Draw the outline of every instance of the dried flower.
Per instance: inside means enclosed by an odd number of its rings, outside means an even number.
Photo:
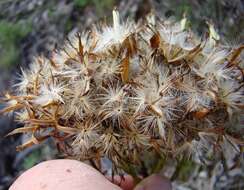
[[[114,172],[124,171],[133,174],[131,167],[140,175],[142,167],[145,167],[146,157],[157,155],[156,159],[190,156],[199,160],[204,160],[205,152],[221,152],[225,138],[232,139],[236,149],[243,145],[244,139],[243,131],[231,126],[240,124],[240,120],[234,119],[243,114],[244,100],[243,61],[240,55],[244,46],[231,48],[221,45],[219,36],[214,29],[213,25],[209,24],[210,34],[201,40],[185,27],[186,19],[177,24],[166,20],[161,21],[150,15],[144,23],[137,24],[129,21],[125,23],[120,21],[119,11],[113,10],[113,26],[101,26],[80,34],[72,34],[62,49],[54,51],[51,58],[37,57],[28,69],[21,70],[20,82],[15,85],[16,89],[14,95],[7,94],[2,100],[5,104],[5,108],[0,112],[4,113],[15,111],[17,120],[26,126],[15,130],[10,134],[23,133],[31,133],[31,139],[19,147],[20,150],[42,141],[49,137],[53,137],[63,147],[63,151],[80,160],[91,160],[99,170],[103,169],[100,162],[102,158],[109,158],[113,164]],[[147,170],[153,172],[152,167]],[[218,148],[213,148],[219,144]]]

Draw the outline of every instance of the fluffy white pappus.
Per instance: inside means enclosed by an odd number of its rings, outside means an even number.
[[[188,37],[189,33],[188,35],[186,32],[182,32],[175,35],[171,34],[170,33],[167,37],[166,42],[167,42],[171,45],[177,45],[181,48],[185,50],[189,51],[195,48],[196,45],[190,43],[188,39]]]
[[[183,32],[183,30],[180,23],[178,22],[176,22],[171,19],[166,19],[168,20],[164,20],[160,22],[159,22],[157,26],[159,30],[162,30],[162,33],[178,33]]]
[[[28,86],[30,82],[31,81],[28,73],[27,72],[29,71],[24,71],[21,67],[21,74],[19,74],[19,77],[18,75],[17,80],[20,81],[13,86],[16,87],[18,92],[24,93],[22,92],[26,93]]]
[[[102,149],[102,153],[110,158],[114,153],[114,151],[118,151],[119,149],[119,143],[118,139],[119,135],[115,133],[110,129],[111,131],[106,132],[102,134],[99,138],[98,143],[96,143],[99,148]]]
[[[233,68],[228,68],[227,66],[227,62],[226,64],[224,63],[220,65],[216,65],[216,72],[215,76],[217,80],[218,81],[222,79],[231,79],[232,74],[233,72]]]
[[[179,76],[181,75],[176,71],[170,75],[169,76],[169,71],[167,71],[165,70],[163,74],[162,72],[158,75],[158,79],[157,79],[159,86],[158,85],[158,90],[161,95],[165,95],[166,94],[171,96],[175,96],[177,94],[175,94],[178,90],[179,89],[175,88],[175,81],[177,81]]]
[[[43,74],[43,76],[38,79],[41,80],[41,78],[46,76],[47,72],[51,73],[50,72],[50,68],[51,69],[49,62],[46,58],[42,57],[36,57],[32,60],[34,61],[29,65],[29,69],[23,70],[21,67],[21,73],[17,78],[18,81],[20,81],[13,86],[17,88],[17,92],[21,94],[27,94],[28,89],[32,89],[37,81],[37,78],[41,75],[39,74]]]
[[[190,92],[186,94],[186,95],[181,98],[186,101],[181,102],[186,105],[187,109],[188,112],[197,111],[202,108],[205,108],[210,109],[212,106],[212,99],[210,97],[198,92]]]
[[[84,33],[80,35],[77,33],[71,33],[67,39],[63,48],[59,50],[54,51],[52,55],[52,59],[53,63],[57,66],[62,68],[68,60],[75,60],[80,61],[79,58],[80,48],[83,48],[81,53],[88,52],[90,49],[90,44],[89,35],[88,33]],[[81,47],[80,46],[81,44]]]
[[[79,58],[78,54],[78,50],[77,50],[72,46],[68,43],[72,43],[70,42],[69,41],[63,49],[53,51],[51,59],[53,63],[54,63],[57,68],[61,69],[67,65],[65,64],[69,62],[74,63],[74,62],[76,63],[80,61]]]
[[[169,70],[164,64],[160,63],[155,63],[157,62],[153,59],[155,58],[152,58],[148,60],[148,65],[141,65],[141,74],[134,80],[136,81],[143,86],[147,88],[154,88],[159,91],[160,88],[162,88],[162,86],[167,86],[172,87],[171,84],[172,78],[174,78],[173,73],[170,77],[169,72]]]
[[[223,62],[228,55],[229,53],[230,52],[225,49],[217,49],[214,51],[209,55],[208,56],[207,58],[206,56],[205,64],[209,63],[210,64],[219,64],[223,63]]]
[[[127,125],[127,116],[129,115],[129,111],[127,105],[124,103],[126,102],[115,102],[117,103],[112,103],[105,105],[102,106],[99,112],[99,115],[102,119],[103,120],[111,119],[113,128],[114,127],[119,127],[119,128],[123,126]]]
[[[85,122],[85,124],[79,124],[81,125],[76,127],[81,130],[76,134],[74,138],[75,138],[71,145],[74,149],[74,154],[75,154],[82,157],[83,159],[87,159],[84,157],[89,157],[93,154],[89,154],[89,149],[90,151],[91,147],[94,147],[97,140],[98,138],[99,140],[99,133],[98,126],[93,123],[89,122]]]
[[[65,47],[67,46],[67,47],[71,49],[69,50],[74,53],[72,54],[75,55],[75,53],[79,52],[79,48],[82,48],[83,53],[88,52],[91,50],[92,43],[91,34],[90,32],[82,32],[81,34],[76,32],[77,31],[74,31],[70,33],[68,37],[68,40]],[[78,47],[81,45],[83,47]],[[70,52],[67,50],[66,48],[67,52]],[[74,50],[77,52],[73,52]]]
[[[196,74],[203,78],[205,78],[210,81],[208,82],[212,82],[215,80],[219,81],[220,80],[223,78],[225,79],[229,79],[230,78],[229,75],[231,73],[232,69],[227,67],[227,63],[225,61],[229,53],[227,50],[216,50],[210,53],[210,54],[203,57],[196,58],[194,63],[195,65],[194,69],[192,70],[196,72]]]
[[[88,114],[89,114],[96,110],[94,109],[96,108],[95,104],[93,100],[92,92],[89,91],[89,81],[81,80],[83,81],[77,81],[75,82],[71,85],[68,87],[70,88],[65,91],[66,95],[67,96],[63,98],[65,102],[67,102],[65,106],[65,111],[64,118],[68,118],[72,116],[76,116],[78,118],[82,119]]]
[[[65,45],[63,49],[63,51],[66,55],[67,59],[66,57],[66,60],[71,59],[76,59],[79,51],[78,46],[78,40],[75,41],[74,38],[72,42],[69,38]]]
[[[103,105],[106,105],[111,103],[122,102],[126,97],[125,86],[121,86],[121,85],[118,81],[113,84],[114,83],[110,81],[108,84],[108,88],[101,87],[103,88],[100,90],[104,91],[100,93],[96,99],[97,101],[101,101],[102,106]]]
[[[163,104],[168,101],[169,103],[173,103],[176,99],[176,97],[174,97],[174,93],[171,92],[173,88],[173,83],[172,81],[175,76],[174,74],[170,75],[169,74],[168,70],[162,66],[155,66],[155,68],[150,70],[152,71],[150,72],[145,73],[144,78],[138,78],[137,80],[142,83],[142,87],[136,88],[134,91],[134,96],[130,97],[131,102],[134,102],[135,111],[136,115],[137,113],[145,111],[145,110],[148,106],[152,106],[158,114],[162,115],[162,114],[159,107],[168,107]]]
[[[150,140],[150,136],[147,135],[142,133],[136,129],[136,126],[132,126],[134,127],[130,127],[130,130],[126,130],[124,131],[124,135],[122,139],[121,138],[122,143],[128,144],[128,151],[132,151],[134,149],[149,148],[151,146],[149,142]]]
[[[15,120],[20,123],[24,123],[26,121],[30,118],[28,111],[26,109],[22,109],[24,110],[21,110],[15,113]]]
[[[242,83],[241,85],[238,81],[232,80],[222,80],[218,83],[219,89],[219,96],[222,102],[227,106],[227,110],[230,116],[236,111],[240,111],[242,107],[243,109],[244,103],[244,88]]]
[[[184,77],[184,80],[182,84],[181,82],[179,87],[181,92],[182,92],[180,95],[180,102],[182,106],[186,106],[186,109],[188,112],[197,111],[200,109],[204,108],[211,109],[213,105],[214,99],[206,92],[208,92],[207,89],[202,89],[202,88],[204,81],[200,81],[196,82],[189,74],[188,76]]]
[[[147,72],[142,76],[140,76],[135,80],[140,84],[141,82],[142,86],[143,87],[136,89],[135,90],[136,94],[135,99],[139,100],[140,99],[145,100],[145,102],[149,103],[149,104],[162,97],[163,96],[174,96],[175,94],[173,91],[175,90],[174,81],[178,79],[177,78],[179,75],[178,71],[175,71],[175,72],[171,74],[169,73],[169,69],[163,65],[158,65],[156,64],[149,68],[148,68]]]
[[[181,109],[176,107],[176,99],[175,97],[167,96],[163,96],[153,97],[153,94],[148,94],[148,96],[141,99],[137,106],[138,106],[136,110],[135,109],[136,120],[136,124],[142,131],[146,133],[150,131],[154,133],[158,133],[162,138],[165,138],[165,125],[171,121],[172,121],[178,118],[178,115],[181,110]],[[136,98],[135,101],[139,101]],[[152,91],[148,91],[148,93],[150,92]],[[141,101],[143,100],[144,102]]]
[[[114,86],[110,83],[109,82],[108,87],[109,88],[104,88],[101,90],[105,91],[97,96],[99,97],[95,99],[101,105],[99,113],[99,115],[105,120],[111,117],[113,125],[117,124],[115,123],[117,122],[119,127],[120,126],[126,123],[126,116],[129,114],[128,99],[127,95],[124,89],[126,87],[124,86],[122,87],[119,83],[113,84],[116,86]]]
[[[53,73],[57,71],[55,69],[50,62],[50,60],[42,56],[40,57],[36,57],[33,62],[30,66],[28,74],[29,74],[30,80],[34,83],[37,79],[38,77],[38,82],[41,83],[45,81],[49,81],[52,76],[53,78]]]
[[[135,92],[135,96],[129,98],[132,103],[133,101],[135,108],[135,113],[142,112],[146,109],[148,105],[152,105],[154,102],[155,101],[161,98],[157,89],[152,87],[153,88],[147,87],[141,87],[143,88],[138,88],[134,90]],[[152,83],[153,85],[153,82]]]
[[[50,65],[46,62],[48,62],[48,60],[42,56],[40,57],[35,57],[34,56],[33,61],[30,65],[29,63],[29,67],[30,73],[37,74],[42,70],[44,66],[48,66],[48,68],[51,68],[47,65]]]
[[[168,122],[163,114],[162,116],[161,116],[153,114],[151,111],[148,110],[144,112],[137,116],[136,121],[136,123],[135,123],[140,133],[146,134],[150,134],[156,137],[159,135],[162,139],[165,139],[166,131],[166,125]]]
[[[80,58],[81,55],[82,57],[85,53],[90,52],[92,44],[90,36],[90,33],[86,32],[82,33],[83,34],[76,33],[72,32],[67,39],[65,44],[63,48],[58,51],[59,50],[54,51],[52,57],[52,61],[60,68],[62,68],[67,62],[68,61],[72,61],[80,63],[82,61]]]
[[[84,75],[84,74],[81,69],[82,68],[78,68],[78,65],[76,69],[76,67],[71,67],[67,65],[65,65],[62,69],[58,69],[53,71],[53,73],[52,73],[54,77],[63,77],[63,79],[74,81],[78,78],[79,78]]]
[[[180,25],[180,23],[176,23],[172,25],[170,25],[160,24],[158,28],[159,34],[163,41],[163,43],[169,44],[169,48],[168,52],[170,52],[171,46],[177,46],[182,49],[188,51],[193,50],[199,43],[200,41],[195,37],[194,39],[193,36],[188,32],[184,31]]]
[[[64,90],[65,87],[61,84],[56,84],[50,83],[52,84],[41,84],[40,91],[40,95],[36,97],[33,101],[35,104],[42,105],[42,106],[47,105],[51,103],[58,102],[64,103],[62,96],[62,94]]]
[[[158,81],[159,85],[161,85],[167,82],[165,81],[168,81],[169,77],[169,68],[164,65],[165,64],[159,63],[155,63],[155,61],[152,61],[152,63],[148,69],[151,73],[146,73],[149,75],[154,75],[154,76]]]
[[[117,79],[121,72],[121,69],[120,60],[116,59],[105,59],[98,63],[98,67],[96,69],[96,74],[94,75],[95,81],[96,82],[98,83],[104,81],[111,81],[115,79]]]
[[[120,44],[124,42],[124,40],[132,34],[135,30],[133,23],[129,22],[123,23],[120,22],[119,12],[115,10],[113,12],[113,27],[103,27],[100,33],[97,29],[96,35],[97,41],[95,49],[94,47],[94,52],[96,53],[103,52],[108,49],[114,45]]]
[[[57,51],[57,50],[53,52],[52,55],[52,61],[60,67],[62,67],[69,58],[69,57],[65,52],[64,50]]]
[[[141,77],[139,76],[143,71],[143,67],[142,65],[143,63],[140,57],[138,56],[134,56],[130,59],[129,63],[130,61],[129,68],[129,79],[132,80],[137,80],[134,78]]]

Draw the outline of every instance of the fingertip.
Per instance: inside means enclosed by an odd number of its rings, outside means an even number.
[[[122,189],[113,184],[109,181],[100,173],[96,170],[90,166],[81,162],[73,160],[62,159],[58,160],[53,160],[44,162],[37,165],[30,169],[25,172],[19,177],[17,179],[10,188],[10,190],[26,190],[27,186],[31,190],[51,190],[55,189],[64,190],[92,190],[96,189],[107,190],[120,190]]]

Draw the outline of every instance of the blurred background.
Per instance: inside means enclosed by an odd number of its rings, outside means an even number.
[[[179,21],[185,13],[191,28],[200,35],[209,30],[205,21],[212,21],[224,43],[236,45],[242,43],[244,39],[244,1],[240,0],[119,0],[13,0],[0,0],[0,95],[2,96],[16,81],[20,72],[20,68],[25,68],[32,60],[33,56],[40,55],[50,56],[51,51],[57,47],[61,46],[65,39],[71,32],[80,31],[87,29],[94,23],[104,20],[110,22],[112,9],[116,6],[123,18],[130,18],[137,21],[143,18],[152,10],[159,16],[163,18],[173,18]],[[0,116],[0,190],[6,190],[16,177],[23,171],[42,161],[58,157],[57,151],[51,142],[35,146],[21,152],[16,152],[14,148],[24,140],[25,136],[21,136],[3,137],[8,133],[19,125],[14,122],[13,117]],[[219,166],[215,163],[210,166],[213,168],[206,168],[205,172],[201,173],[196,170],[192,171],[195,166],[192,162],[188,162],[184,164],[180,178],[181,183],[196,183],[193,185],[188,185],[190,189],[205,189],[204,183],[212,182],[213,174],[214,170]],[[219,176],[215,176],[216,189],[244,189],[244,185],[243,168],[240,166],[239,170],[232,174],[222,172]],[[222,176],[229,176],[224,181],[230,185],[223,185]],[[212,171],[211,175],[208,174],[209,169]],[[180,184],[175,187],[181,189]],[[221,181],[222,185],[218,185]]]

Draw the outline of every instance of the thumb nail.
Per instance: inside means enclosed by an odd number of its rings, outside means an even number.
[[[164,177],[161,176],[156,174],[154,174],[150,176],[141,181],[136,187],[135,190],[172,190],[172,186],[170,181]]]
[[[139,185],[136,186],[134,190],[146,190],[144,186],[139,184]]]

